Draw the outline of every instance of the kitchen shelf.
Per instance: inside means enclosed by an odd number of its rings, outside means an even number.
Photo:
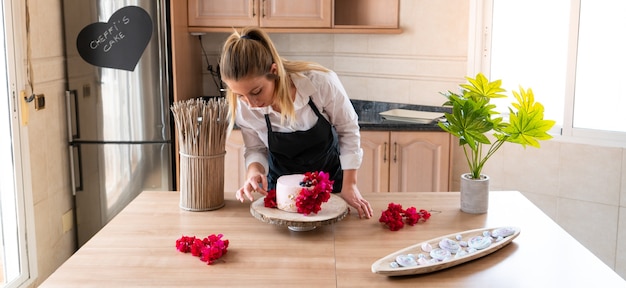
[[[263,28],[264,31],[268,33],[281,33],[310,34],[387,34],[402,34],[402,28],[363,28],[359,26],[342,26],[339,28]],[[242,27],[192,27],[187,28],[189,33],[232,33],[235,29],[239,29]]]

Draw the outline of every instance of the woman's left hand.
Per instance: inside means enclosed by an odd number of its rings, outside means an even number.
[[[356,184],[351,185],[344,185],[340,194],[341,198],[345,200],[348,204],[356,209],[360,219],[364,218],[368,219],[373,217],[373,211],[370,204],[367,200],[363,198]]]

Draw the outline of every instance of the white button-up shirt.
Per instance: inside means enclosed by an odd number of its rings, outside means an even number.
[[[291,132],[311,129],[316,123],[318,117],[308,104],[310,98],[322,114],[337,131],[342,169],[357,169],[361,166],[363,152],[360,146],[360,136],[358,122],[358,117],[341,82],[335,73],[311,70],[300,74],[291,74],[290,76],[296,88],[296,96],[294,102],[295,118],[294,122],[287,120],[281,126],[280,113],[272,109],[271,105],[266,107],[250,107],[244,101],[238,100],[237,113],[235,122],[241,130],[245,146],[244,154],[246,167],[255,162],[260,163],[265,168],[266,174],[269,170],[268,159],[268,132],[264,115],[269,114],[273,132]]]

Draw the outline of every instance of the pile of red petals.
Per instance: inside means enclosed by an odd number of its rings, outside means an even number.
[[[383,211],[379,219],[379,222],[383,223],[392,231],[397,231],[404,227],[405,222],[412,226],[418,223],[425,222],[430,218],[431,214],[427,211],[423,209],[417,211],[416,207],[411,207],[405,210],[403,209],[401,204],[389,203],[387,210]]]
[[[182,236],[180,239],[176,240],[176,249],[181,252],[186,253],[190,253],[194,256],[199,257],[201,261],[206,262],[210,265],[227,253],[227,249],[229,244],[229,240],[222,240],[223,235],[221,233],[217,235],[213,234],[203,239],[196,238],[195,236]]]

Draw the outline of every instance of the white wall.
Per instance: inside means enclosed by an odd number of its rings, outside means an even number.
[[[469,6],[468,1],[450,0],[432,1],[412,0],[401,2],[400,26],[404,31],[400,34],[270,34],[282,57],[293,60],[299,59],[318,62],[336,71],[340,77],[349,95],[353,99],[441,106],[445,99],[439,92],[453,89],[464,80],[467,69]],[[216,65],[221,45],[229,34],[223,33],[215,33],[203,36],[203,44],[212,65]],[[216,95],[217,91],[207,72],[205,74],[204,95]]]
[[[490,189],[495,190],[516,190],[521,192],[550,217],[622,277],[626,279],[626,184],[626,163],[626,150],[621,148],[562,142],[558,139],[542,142],[540,149],[530,147],[525,149],[518,145],[507,143],[501,149],[486,165],[483,172],[490,176]],[[452,190],[458,190],[460,174],[467,172],[467,164],[462,151],[459,147],[454,154]]]
[[[33,191],[29,198],[33,199],[32,207],[34,214],[35,235],[27,235],[27,237],[35,237],[36,249],[29,249],[29,253],[35,251],[36,264],[38,276],[33,285],[37,286],[75,252],[75,239],[73,227],[63,226],[63,214],[70,215],[73,204],[70,186],[67,135],[64,92],[65,88],[61,4],[61,0],[29,0],[31,27],[30,31],[32,72],[32,76],[35,94],[45,94],[45,109],[36,111],[32,102],[28,107],[28,124],[23,127],[30,147],[23,147],[23,151],[30,154],[30,171],[24,171],[23,174],[30,174],[31,183],[24,183],[30,186],[24,191]],[[25,23],[14,23],[16,29],[26,31]],[[27,65],[26,59],[18,59],[20,64]],[[24,5],[24,1],[14,1],[14,5]],[[20,75],[26,84],[27,75]],[[25,39],[23,39],[23,49],[26,49]]]

